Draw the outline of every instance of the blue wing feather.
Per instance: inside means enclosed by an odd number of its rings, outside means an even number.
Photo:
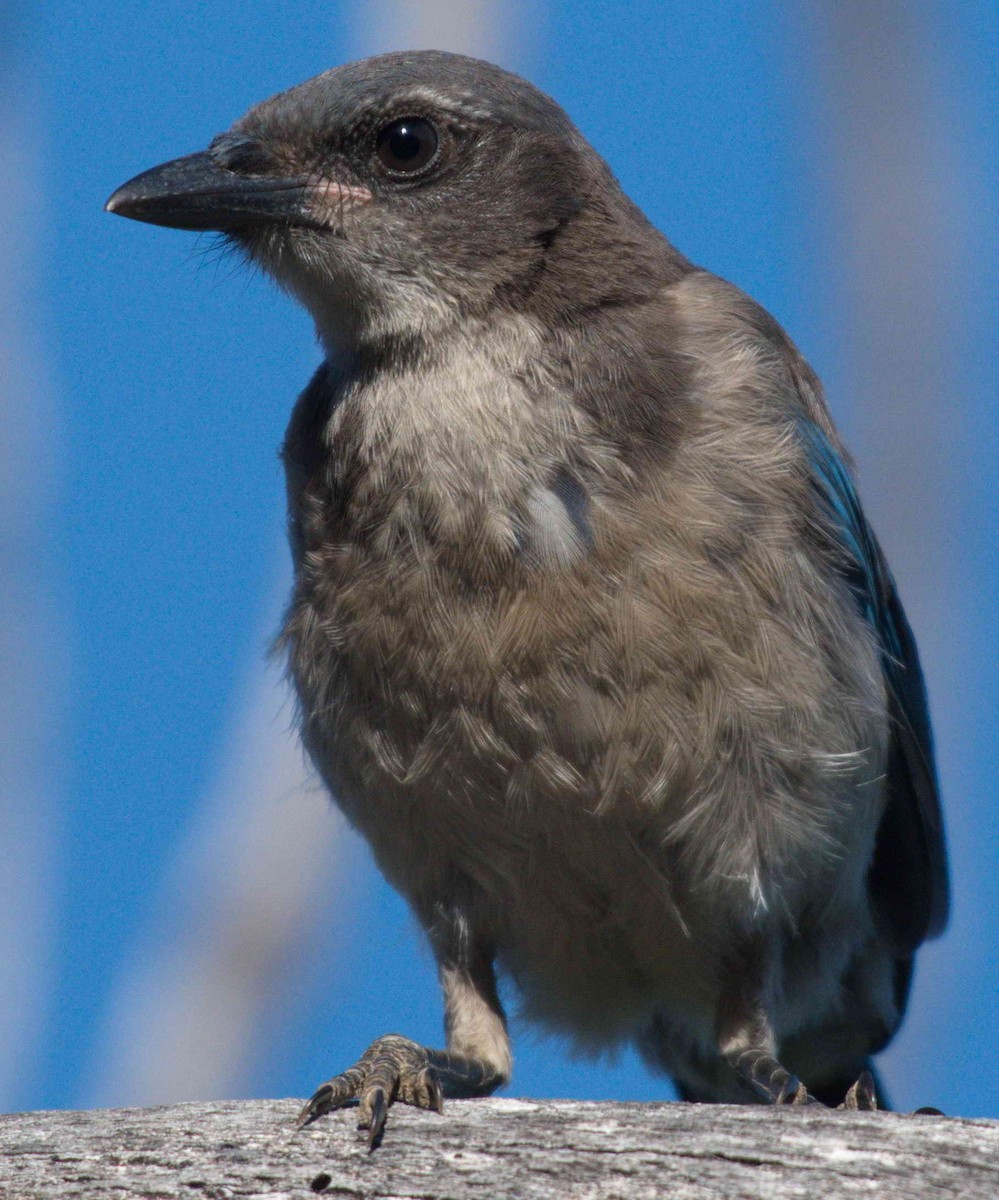
[[[882,551],[864,515],[849,470],[822,428],[803,417],[798,423],[798,435],[807,452],[813,488],[824,518],[825,534],[834,542],[838,566],[853,593],[858,609],[874,630],[880,649],[891,728],[886,785],[886,805],[869,874],[869,888],[879,928],[900,955],[910,953],[924,940],[942,932],[948,916],[949,892],[944,834],[925,685],[914,638]]]

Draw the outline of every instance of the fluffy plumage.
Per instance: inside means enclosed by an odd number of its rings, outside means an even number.
[[[332,793],[425,926],[441,965],[448,1024],[448,1053],[392,1039],[316,1094],[309,1116],[357,1095],[376,1140],[393,1091],[419,1104],[489,1090],[510,1075],[510,1054],[492,971],[495,962],[517,978],[528,1012],[594,1049],[629,1039],[698,1099],[809,1098],[781,1063],[819,1091],[846,1085],[899,1025],[916,945],[944,926],[947,882],[926,704],[915,646],[815,378],[777,322],[737,289],[689,263],[645,220],[558,106],[524,81],[476,60],[429,52],[389,55],[334,70],[258,106],[204,153],[137,178],[109,206],[145,220],[224,231],[309,308],[328,356],[295,408],[284,449],[296,583],[284,633],[307,748]],[[417,119],[438,139],[430,165],[398,170],[385,144],[413,149]]]

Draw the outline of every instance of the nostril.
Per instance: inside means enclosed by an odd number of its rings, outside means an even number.
[[[238,174],[256,175],[272,173],[279,167],[270,151],[256,139],[243,134],[231,133],[223,133],[214,138],[209,147],[212,157],[219,166]]]

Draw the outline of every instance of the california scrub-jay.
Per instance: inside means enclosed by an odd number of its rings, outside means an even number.
[[[869,1058],[890,1040],[903,1015],[916,947],[945,926],[949,887],[925,693],[914,641],[815,376],[778,323],[739,289],[690,263],[649,223],[559,107],[530,84],[487,63],[435,51],[389,54],[334,69],[258,105],[205,150],[142,173],[110,197],[110,212],[181,229],[220,231],[308,307],[327,357],[296,404],[284,448],[296,580],[284,634],[306,747],[329,789],[428,932],[443,984],[448,1049],[432,1051],[398,1035],[378,1039],[356,1065],[315,1092],[303,1120],[354,1100],[376,1146],[393,1099],[440,1109],[443,1096],[486,1095],[509,1078],[512,1058],[494,972],[498,963],[518,982],[526,1013],[590,1049],[631,1041],[691,1099],[876,1107]]]

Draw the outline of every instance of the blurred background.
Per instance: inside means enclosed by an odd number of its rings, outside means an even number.
[[[834,414],[856,453],[865,502],[893,563],[923,653],[935,719],[954,874],[954,915],[947,935],[921,952],[909,1018],[882,1065],[897,1105],[936,1104],[951,1114],[999,1116],[999,868],[997,620],[999,616],[999,388],[995,366],[999,256],[999,5],[993,0],[869,0],[866,4],[713,0],[594,5],[591,0],[241,3],[52,1],[44,6],[6,5],[0,15],[0,749],[0,1108],[133,1104],[206,1097],[304,1095],[385,1031],[440,1044],[440,1003],[431,961],[408,914],[309,775],[291,732],[292,704],[266,654],[290,581],[277,450],[291,405],[320,359],[307,316],[265,280],[214,253],[212,240],[104,216],[107,194],[139,170],[203,146],[254,102],[335,64],[386,49],[433,46],[479,54],[526,75],[559,100],[616,171],[625,188],[687,256],[743,286],[778,317],[825,380]],[[515,1095],[643,1099],[673,1095],[632,1057],[586,1064],[514,1017]]]

